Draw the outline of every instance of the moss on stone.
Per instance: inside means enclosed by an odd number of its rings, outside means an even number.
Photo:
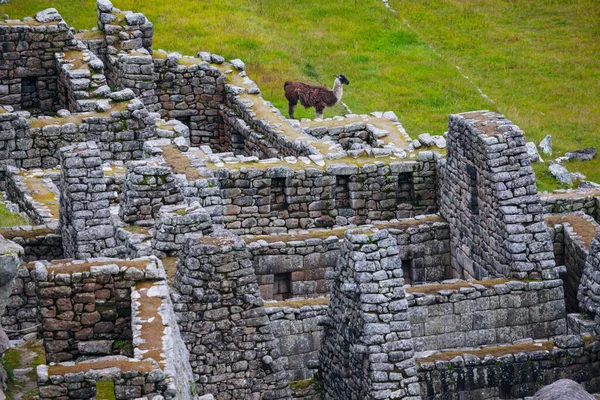
[[[449,361],[458,356],[462,356],[464,354],[468,354],[476,356],[482,359],[488,354],[495,357],[500,357],[508,354],[521,353],[525,353],[544,350],[551,351],[554,346],[554,342],[550,340],[551,341],[536,342],[521,344],[488,347],[477,349],[466,349],[440,352],[421,358],[416,359],[417,363],[433,362],[438,361]]]
[[[265,302],[265,307],[285,307],[300,308],[304,306],[325,305],[329,305],[329,296],[325,297],[302,299],[295,300],[277,301]]]
[[[114,382],[112,381],[98,381],[96,384],[96,400],[116,400]]]

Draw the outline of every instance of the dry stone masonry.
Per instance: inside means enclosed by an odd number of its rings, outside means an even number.
[[[23,225],[0,228],[0,320],[7,335],[0,334],[0,353],[9,348],[8,338],[42,337],[47,362],[36,369],[39,399],[91,399],[107,389],[117,399],[243,400],[464,399],[528,398],[543,386],[567,377],[577,381],[589,392],[600,392],[599,342],[600,290],[599,190],[594,188],[538,194],[524,133],[501,114],[479,111],[450,116],[446,135],[421,134],[413,141],[392,111],[345,115],[323,120],[288,120],[266,99],[244,70],[244,64],[201,49],[193,57],[153,48],[153,24],[143,14],[116,9],[108,0],[97,0],[98,28],[77,32],[52,8],[22,20],[0,20],[0,204],[26,217]]]

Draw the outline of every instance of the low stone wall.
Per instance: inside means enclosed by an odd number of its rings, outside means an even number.
[[[293,303],[290,305],[274,303],[266,304],[265,311],[269,317],[271,329],[275,339],[275,347],[281,354],[281,361],[290,381],[306,380],[314,377],[319,364],[319,352],[321,347],[323,326],[318,325],[319,317],[326,315],[327,305],[312,305],[308,300],[307,305],[297,306]]]
[[[164,271],[160,271],[156,261],[147,258],[133,261],[123,261],[115,259],[91,259],[86,262],[81,261],[45,263],[36,262],[34,275],[37,291],[38,308],[44,334],[44,344],[47,362],[58,362],[75,360],[81,356],[100,356],[114,354],[129,354],[132,347],[123,345],[131,342],[131,287],[136,281],[164,279]]]
[[[426,358],[417,359],[419,381],[421,388],[421,395],[428,399],[477,399],[520,398],[531,396],[542,387],[563,378],[569,378],[581,383],[588,392],[595,393],[600,390],[600,343],[588,337],[570,336],[559,336],[550,341],[476,350],[455,351],[447,354],[438,353]]]
[[[57,223],[46,225],[24,226],[19,226],[7,228],[0,228],[0,235],[17,243],[23,247],[24,251],[24,255],[23,260],[27,262],[38,260],[52,260],[64,258],[61,233]]]
[[[38,310],[37,304],[36,285],[32,275],[33,264],[23,264],[18,268],[10,296],[6,302],[6,308],[1,318],[1,325],[8,331],[8,336],[12,338],[20,338],[24,335],[39,331]]]
[[[56,224],[58,215],[55,210],[50,209],[52,203],[56,203],[59,194],[58,189],[51,178],[51,174],[44,170],[24,171],[10,166],[6,168],[6,189],[9,200],[17,204],[20,211],[25,213],[34,224],[47,224],[51,226]]]
[[[181,333],[190,353],[190,363],[193,369],[200,394],[214,394],[217,400],[260,397],[272,399],[290,399],[290,393],[287,383],[287,375],[274,348],[273,336],[250,259],[250,255],[242,239],[233,237],[205,238],[189,238],[181,251],[173,284],[175,291],[173,298]]]
[[[362,166],[344,163],[327,165],[324,170],[313,168],[298,170],[277,166],[267,169],[218,170],[215,175],[219,179],[223,197],[225,228],[240,234],[269,234],[284,233],[291,229],[329,227],[336,225],[358,225],[373,222],[433,213],[437,211],[434,196],[436,184],[435,163],[424,154],[422,161],[412,162],[375,163]]]
[[[327,316],[323,319],[324,337],[320,357],[321,371],[325,399],[384,399],[388,398],[407,399],[420,399],[417,372],[414,361],[414,350],[408,318],[408,305],[403,286],[402,271],[396,243],[387,230],[347,230],[335,270],[329,273],[331,295]]]
[[[452,284],[442,285],[432,293],[428,291],[428,285],[414,286],[408,289],[409,314],[415,351],[447,349],[507,343],[526,338],[540,339],[567,333],[565,307],[562,280],[553,280],[528,282],[514,281],[498,283],[487,281],[469,283],[461,282],[465,285],[459,289],[453,289]]]
[[[0,105],[9,105],[17,109],[38,108],[46,112],[57,111],[60,107],[57,101],[57,72],[55,58],[55,53],[75,49],[76,41],[66,22],[62,18],[54,9],[47,9],[36,14],[35,19],[28,21],[20,21],[0,22],[0,42],[3,50],[0,54],[0,62],[2,66],[0,73]]]
[[[576,190],[563,193],[541,194],[540,197],[541,204],[545,213],[550,214],[570,213],[571,212],[581,211],[597,219],[598,213],[598,209],[600,197],[600,193],[596,190]]]

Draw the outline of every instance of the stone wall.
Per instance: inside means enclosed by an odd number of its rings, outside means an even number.
[[[55,58],[55,53],[75,48],[76,41],[66,22],[62,18],[54,9],[47,9],[36,14],[35,19],[24,21],[11,20],[0,23],[0,43],[3,50],[0,54],[0,61],[2,65],[0,72],[0,105],[9,105],[18,110],[23,109],[38,109],[46,112],[57,111],[60,107],[57,101],[57,68]]]
[[[111,255],[116,245],[114,224],[110,216],[109,203],[115,194],[107,189],[107,182],[102,169],[101,151],[94,142],[84,142],[77,145],[65,146],[60,149],[61,159],[61,177],[60,216],[64,252],[65,256],[80,259],[84,259],[100,255],[105,256]]]
[[[8,303],[11,302],[9,298],[12,292],[15,277],[23,254],[23,250],[20,246],[9,240],[7,240],[0,236],[0,315],[4,314]],[[7,336],[2,325],[0,325],[0,357],[11,347]],[[4,388],[5,380],[8,375],[2,366],[0,366],[0,377],[2,381],[0,385],[0,393],[3,393],[2,390]]]
[[[564,265],[564,271],[560,274],[564,284],[566,309],[568,313],[576,313],[580,311],[579,308],[578,293],[586,261],[589,256],[589,243],[586,243],[587,239],[582,237],[578,232],[582,227],[581,224],[587,222],[586,228],[593,230],[599,226],[593,218],[579,211],[578,213],[568,215],[569,220],[562,221],[558,219],[554,226],[550,229],[553,240],[555,257],[558,265]],[[576,228],[569,222],[575,222],[579,225]],[[552,219],[546,219],[552,223]]]
[[[6,308],[1,318],[1,325],[6,329],[10,331],[9,336],[12,338],[20,338],[24,335],[39,331],[38,311],[37,304],[36,287],[32,272],[34,265],[30,264],[21,264],[18,268],[10,296],[6,302]]]
[[[95,141],[100,149],[102,160],[129,160],[143,158],[143,143],[156,135],[155,121],[138,99],[128,102],[114,104],[108,111],[54,118],[34,119],[23,118],[13,113],[0,113],[0,155],[5,154],[7,158],[2,158],[1,163],[23,168],[55,168],[59,163],[59,148],[68,144],[86,141]]]
[[[476,399],[521,398],[531,396],[542,387],[563,378],[573,379],[581,383],[589,393],[596,393],[600,388],[599,361],[600,343],[588,337],[584,338],[577,336],[559,336],[550,341],[484,349],[474,351],[470,350],[458,351],[449,356],[439,353],[424,359],[417,359],[419,367],[419,378],[422,395],[429,399]]]
[[[40,400],[85,399],[93,399],[96,395],[96,387],[98,383],[110,381],[114,383],[114,398],[118,400],[126,400],[146,395],[151,396],[161,395],[166,385],[164,373],[153,368],[153,364],[146,362],[132,362],[128,358],[120,356],[112,356],[110,357],[100,357],[88,362],[85,366],[77,365],[63,365],[49,366],[42,364],[37,367],[37,379]],[[170,400],[174,397],[162,397]]]
[[[482,279],[489,277],[557,278],[548,230],[543,218],[543,210],[535,183],[535,178],[527,153],[523,132],[500,114],[485,112],[475,112],[449,116],[448,147],[441,201],[441,214],[450,224],[451,237],[452,263],[456,277]]]
[[[432,160],[417,162],[374,163],[361,166],[343,163],[326,165],[325,169],[309,168],[298,170],[282,167],[263,169],[232,170],[220,169],[216,172],[222,191],[226,228],[240,234],[276,234],[299,228],[319,228],[350,224],[359,225],[375,221],[412,217],[416,215],[430,214],[436,211],[434,192],[436,186],[435,165]]]
[[[270,104],[266,104],[262,98],[248,97],[244,89],[228,85],[227,89],[226,102],[220,114],[230,131],[227,132],[231,140],[237,136],[239,141],[253,135],[260,135],[272,148],[280,156],[307,156],[319,154],[318,150],[313,146],[304,142],[283,134],[283,130],[291,130],[292,135],[301,136],[300,128],[293,128],[288,121],[282,118],[276,123],[272,123],[265,119],[265,115],[257,115],[253,105],[258,109],[266,108],[271,113],[281,116],[278,110],[271,108]],[[258,88],[254,90],[250,89],[253,93],[259,93]],[[244,123],[239,123],[240,119]]]
[[[6,175],[6,189],[9,200],[17,204],[20,210],[25,213],[34,224],[43,224],[52,229],[56,229],[57,216],[56,201],[59,192],[53,180],[53,174],[43,170],[35,170],[28,173],[10,166],[5,169]]]
[[[336,228],[328,231],[318,230],[303,234],[281,234],[275,238],[257,236],[245,238],[252,255],[254,268],[259,280],[261,295],[265,300],[282,300],[289,297],[314,297],[328,293],[325,282],[325,270],[334,268],[338,257],[343,235],[347,228]],[[439,281],[446,279],[450,272],[449,225],[439,217],[430,215],[412,219],[377,224],[377,228],[389,230],[391,236],[397,243],[401,265],[406,283],[413,283]],[[283,279],[289,283],[285,288],[290,289],[284,294],[275,279]]]
[[[563,193],[560,192],[548,194],[541,194],[540,199],[545,213],[549,214],[566,213],[581,211],[597,219],[598,211],[599,193],[595,190],[577,190],[575,191],[567,191]]]
[[[190,363],[194,371],[200,394],[213,393],[218,400],[258,397],[273,399],[289,399],[291,395],[286,381],[287,375],[273,347],[274,336],[271,330],[247,248],[240,238],[189,238],[182,249],[173,284],[176,290],[173,296],[181,332],[190,352]]]
[[[600,270],[600,233],[598,233],[591,243],[588,256],[585,262],[577,296],[579,303],[579,308],[581,312],[591,314],[595,316],[595,322],[600,323],[600,276],[597,271]]]
[[[565,303],[561,279],[554,280],[525,282],[517,281],[501,282],[489,281],[473,282],[458,289],[453,289],[451,285],[439,285],[439,290],[432,291],[437,285],[412,286],[409,290],[408,299],[411,328],[415,350],[420,351],[448,349],[507,343],[526,338],[540,339],[567,333]]]
[[[190,128],[190,141],[193,146],[209,145],[217,151],[228,150],[229,146],[224,143],[222,121],[219,115],[219,107],[224,101],[224,88],[226,77],[213,65],[198,59],[188,59],[176,54],[164,55],[164,59],[158,57],[162,54],[157,52],[154,61],[154,68],[157,79],[155,93],[157,100],[156,110],[164,117],[181,121]],[[194,65],[185,65],[192,60]]]
[[[396,242],[387,231],[349,230],[346,234],[335,270],[329,274],[331,281],[331,295],[327,316],[323,323],[325,328],[320,360],[325,399],[377,399],[392,398],[419,399],[419,389],[416,365],[414,361],[414,351],[408,318],[408,305],[403,287],[402,270]]]
[[[146,159],[128,162],[125,182],[122,188],[122,194],[119,211],[120,218],[127,223],[147,221],[152,221],[159,216],[161,206],[175,204],[183,201],[179,186],[175,180],[170,167],[166,165],[162,159],[156,158]]]
[[[114,7],[109,0],[97,0],[98,23],[98,27],[104,35],[105,47],[106,54],[100,54],[106,68],[106,75],[109,83],[120,89],[119,83],[123,83],[120,79],[122,76],[121,65],[119,62],[119,54],[122,52],[137,51],[147,55],[152,53],[153,29],[153,25],[142,13],[134,13],[130,11],[122,11]]]
[[[314,238],[298,238],[282,236],[282,241],[272,242],[260,241],[253,241],[248,244],[255,272],[258,276],[260,287],[261,297],[266,300],[282,300],[289,297],[312,297],[321,296],[327,293],[325,278],[326,269],[332,269],[335,265],[341,244],[340,238],[333,236],[327,237],[327,231],[315,233]],[[282,280],[285,287],[275,287],[275,278]]]
[[[174,256],[178,255],[189,234],[197,236],[209,236],[213,231],[213,224],[212,219],[208,212],[197,204],[189,207],[185,206],[179,206],[163,208],[160,214],[155,221],[155,227],[153,231],[152,243],[152,249],[160,255]]]
[[[281,360],[289,381],[296,381],[310,379],[314,377],[319,364],[319,353],[321,348],[323,327],[318,324],[319,317],[326,315],[327,305],[312,305],[308,302],[302,306],[290,306],[275,303],[266,305],[266,312],[269,317],[271,330],[273,331],[275,347],[281,355]]]
[[[132,335],[131,324],[131,288],[137,281],[159,279],[158,265],[150,259],[144,259],[126,262],[115,259],[91,259],[86,262],[82,261],[44,263],[36,261],[34,279],[37,289],[38,309],[42,325],[46,358],[48,362],[59,362],[75,360],[83,356],[104,356],[114,354],[130,355]]]
[[[106,78],[104,74],[104,65],[100,59],[93,53],[89,50],[85,49],[83,50],[72,50],[66,53],[56,53],[56,59],[59,72],[58,79],[58,92],[59,104],[65,109],[72,113],[79,112],[95,111],[99,104],[109,105],[107,100],[102,101],[94,98],[111,91],[106,84]]]
[[[0,228],[0,235],[22,246],[24,250],[23,260],[27,262],[38,260],[51,260],[64,258],[61,232],[58,228],[58,224],[55,223],[50,225],[19,226],[8,228]]]

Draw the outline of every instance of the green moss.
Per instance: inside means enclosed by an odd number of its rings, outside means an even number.
[[[289,386],[292,391],[304,390],[305,389],[309,387],[314,381],[314,379],[305,379],[307,380],[303,380],[293,381],[289,382]]]
[[[116,400],[114,389],[115,389],[113,381],[99,381],[96,385],[96,400]]]
[[[14,380],[14,369],[19,368],[20,365],[21,355],[19,351],[15,349],[10,349],[5,352],[3,356],[2,363],[3,367],[7,374],[8,382],[9,386]]]
[[[2,195],[0,192],[0,227],[10,227],[17,226],[26,225],[27,223],[26,219],[21,216],[20,214],[16,214],[11,212],[7,210],[5,205],[3,201],[4,200]]]

